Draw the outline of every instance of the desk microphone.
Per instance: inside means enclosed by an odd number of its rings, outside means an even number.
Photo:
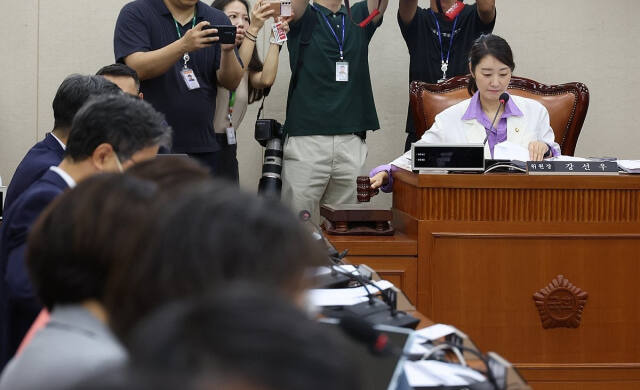
[[[504,92],[499,96],[499,100],[500,104],[495,114],[490,128],[487,132],[486,136],[483,142],[483,146],[487,142],[489,133],[493,128],[499,112],[502,107],[509,101],[510,97],[506,92]]]
[[[309,224],[311,227],[312,238],[316,241],[324,243],[327,249],[328,255],[332,265],[335,264],[341,264],[343,263],[342,259],[345,257],[348,252],[347,248],[342,252],[338,252],[334,245],[324,236],[320,227],[315,224],[311,219],[311,213],[307,210],[301,210],[298,216],[300,220],[305,224]]]

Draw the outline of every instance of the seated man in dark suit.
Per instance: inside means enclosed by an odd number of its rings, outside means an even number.
[[[169,144],[172,132],[164,123],[164,117],[144,101],[124,94],[100,96],[92,99],[79,110],[73,121],[64,158],[58,166],[53,166],[31,186],[6,210],[4,222],[0,228],[0,311],[0,328],[1,366],[14,354],[17,347],[41,308],[36,298],[24,264],[24,254],[26,239],[32,225],[40,214],[55,197],[85,178],[100,172],[120,172],[134,163],[154,157],[160,145]]]
[[[12,203],[32,184],[38,179],[52,166],[58,165],[62,160],[73,117],[90,96],[108,93],[116,93],[120,90],[116,85],[102,77],[94,76],[86,76],[74,74],[67,77],[59,87],[52,103],[54,118],[54,127],[52,131],[46,134],[45,139],[37,143],[29,150],[18,166],[7,189],[4,210],[8,210]]]

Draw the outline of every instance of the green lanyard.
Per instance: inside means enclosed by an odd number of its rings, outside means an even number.
[[[181,34],[180,30],[179,25],[176,19],[174,17],[174,21],[176,28],[177,34],[179,40],[181,38]],[[192,21],[192,29],[195,27],[196,23],[196,14],[194,10],[194,15]]]
[[[233,108],[235,104],[236,97],[236,93],[235,91],[231,92],[230,90],[229,95],[229,104],[228,113],[227,117],[229,121],[229,127],[233,127],[233,126],[232,120]]]
[[[183,55],[184,69],[187,69],[187,63],[190,59],[190,57],[188,53],[184,53]],[[178,39],[181,39],[181,34],[179,26],[177,20],[173,17],[178,37]],[[192,30],[195,26],[196,22],[196,12],[194,9],[194,15],[192,21]]]

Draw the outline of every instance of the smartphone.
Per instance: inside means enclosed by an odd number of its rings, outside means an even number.
[[[269,8],[267,9],[273,10],[273,14],[272,15],[274,18],[280,16],[281,14],[281,2],[279,1],[270,1],[269,4]]]
[[[220,37],[218,43],[225,44],[233,44],[235,43],[237,27],[236,26],[228,25],[207,25],[203,27],[203,30],[217,29],[217,33],[213,33],[209,35]]]
[[[292,15],[292,8],[291,1],[269,1],[269,9],[273,10],[273,18],[280,16],[287,17]]]

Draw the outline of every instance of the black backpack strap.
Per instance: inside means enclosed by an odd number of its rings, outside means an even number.
[[[316,10],[312,6],[308,6],[304,16],[299,23],[303,23],[301,33],[301,38],[299,46],[298,54],[295,65],[292,70],[292,74],[289,86],[288,92],[286,114],[288,118],[291,98],[294,90],[297,84],[299,70],[303,65],[303,60],[305,49],[310,44],[313,30],[317,22],[317,18],[315,14]]]

